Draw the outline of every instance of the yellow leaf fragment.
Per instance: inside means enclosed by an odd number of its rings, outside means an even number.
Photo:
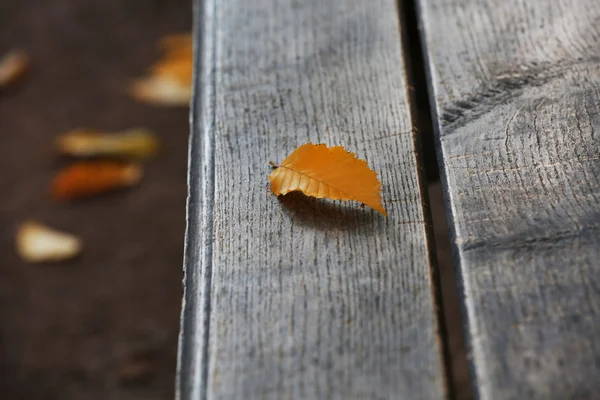
[[[165,76],[152,76],[147,78],[141,79],[134,82],[131,87],[131,92],[133,97],[141,101],[155,105],[168,106],[179,106],[188,105],[191,97],[191,86],[183,85],[176,80]]]
[[[19,80],[25,73],[29,65],[29,57],[25,52],[19,51],[13,51],[0,58],[0,87],[5,87]]]
[[[328,147],[324,144],[316,144],[308,143],[299,147],[286,158],[269,176],[273,193],[278,196],[294,191],[300,191],[306,195],[318,198],[327,198],[335,200],[353,200],[366,204],[386,216],[387,214],[381,203],[381,185],[375,172],[369,168],[366,162],[357,158],[355,154],[347,151],[341,146]]]
[[[82,243],[80,239],[73,235],[55,230],[34,221],[28,221],[21,224],[17,229],[16,244],[18,254],[27,262],[35,263],[40,262],[60,261],[72,258],[79,254],[82,248]]]
[[[167,35],[161,38],[158,43],[158,47],[169,57],[177,56],[181,54],[188,53],[187,57],[191,57],[193,43],[191,34],[187,33],[181,33],[175,34]]]
[[[128,158],[148,158],[155,155],[159,147],[159,142],[155,135],[148,130],[141,128],[135,128],[120,132],[108,133],[87,129],[77,129],[58,136],[55,141],[56,148],[60,154],[76,157],[85,157],[102,156]]]
[[[140,101],[156,105],[169,106],[188,105],[191,97],[192,72],[193,68],[193,57],[192,38],[191,34],[180,34],[163,37],[158,43],[164,54],[162,58],[150,68],[150,74],[146,77],[133,82],[130,89],[133,97]]]

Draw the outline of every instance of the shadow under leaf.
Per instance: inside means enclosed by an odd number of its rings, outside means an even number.
[[[375,211],[366,206],[362,207],[355,202],[350,202],[334,201],[326,199],[319,199],[312,197],[306,196],[300,192],[291,192],[278,198],[286,213],[292,217],[294,221],[303,225],[319,229],[330,229],[347,230],[351,231],[361,229],[365,229],[372,231],[382,225],[379,220],[385,218]]]

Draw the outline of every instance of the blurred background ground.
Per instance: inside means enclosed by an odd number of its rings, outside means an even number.
[[[0,93],[0,399],[167,399],[173,397],[181,293],[183,237],[185,222],[188,110],[155,108],[134,102],[127,94],[127,86],[133,78],[142,76],[159,54],[154,43],[163,35],[190,31],[192,22],[191,2],[167,0],[29,0],[0,2],[0,55],[14,49],[22,49],[31,55],[31,71],[21,85]],[[68,205],[58,204],[48,197],[48,186],[53,176],[65,162],[54,155],[52,142],[55,136],[71,129],[82,127],[113,131],[138,126],[146,127],[156,132],[164,144],[160,154],[145,164],[145,175],[140,185],[132,189]],[[17,223],[33,217],[51,226],[80,236],[84,242],[84,252],[75,260],[54,265],[30,265],[20,261],[13,248]]]

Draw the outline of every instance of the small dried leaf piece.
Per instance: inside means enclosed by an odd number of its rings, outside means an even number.
[[[107,156],[111,157],[136,158],[147,158],[155,155],[159,147],[159,141],[153,133],[145,129],[137,128],[115,133],[106,133],[85,129],[79,129],[71,131],[59,136],[56,140],[56,147],[61,154],[77,157]]]
[[[0,87],[5,87],[19,80],[24,74],[28,68],[29,64],[29,58],[27,54],[21,51],[13,51],[0,58]]]
[[[112,161],[88,161],[84,162],[77,162],[63,169],[55,178],[52,184],[51,191],[53,198],[64,201],[74,200],[116,190],[122,188],[135,185],[141,180],[143,173],[140,165],[132,163],[123,163]]]
[[[150,76],[134,81],[131,87],[131,95],[138,100],[156,105],[171,106],[188,105],[191,97],[192,71],[192,65],[193,55],[191,34],[183,34],[179,35],[172,35],[162,38],[159,44],[164,53],[163,58],[151,67]]]
[[[284,195],[293,191],[300,191],[306,195],[319,198],[329,198],[335,200],[352,200],[364,203],[386,216],[387,214],[381,203],[381,185],[375,172],[369,168],[366,162],[357,158],[355,154],[347,151],[341,146],[328,147],[323,144],[316,144],[309,143],[301,146],[289,155],[269,176],[272,191],[276,195]]]
[[[28,221],[23,223],[18,227],[16,240],[17,250],[18,254],[27,262],[35,263],[42,262],[60,261],[70,259],[78,255],[81,251],[82,247],[82,243],[80,239],[73,235],[55,230],[34,221]]]
[[[131,92],[134,98],[147,103],[164,106],[178,106],[189,105],[191,94],[191,85],[184,85],[171,77],[167,76],[152,76],[134,82],[131,87]]]
[[[167,35],[163,37],[158,41],[158,45],[161,50],[164,51],[167,56],[172,57],[176,57],[181,54],[187,52],[191,52],[193,44],[192,35],[189,33],[181,33],[175,34]]]

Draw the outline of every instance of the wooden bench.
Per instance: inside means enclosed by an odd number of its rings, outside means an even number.
[[[419,0],[399,8],[394,0],[198,0],[195,5],[195,76],[191,114],[188,216],[185,258],[185,289],[179,359],[178,399],[438,399],[454,397],[448,342],[426,191],[424,156],[434,151],[426,139],[415,93],[430,93],[432,118],[457,272],[455,283],[459,288],[474,393],[480,399],[594,399],[600,388],[600,23],[600,1],[553,1]],[[356,204],[318,200],[292,194],[279,199],[269,193],[268,161],[280,161],[296,147],[307,142],[342,145],[366,159],[381,177],[387,218]],[[409,42],[421,40],[425,62],[420,71]],[[420,38],[408,26],[419,20]],[[414,77],[425,72],[427,83]]]

